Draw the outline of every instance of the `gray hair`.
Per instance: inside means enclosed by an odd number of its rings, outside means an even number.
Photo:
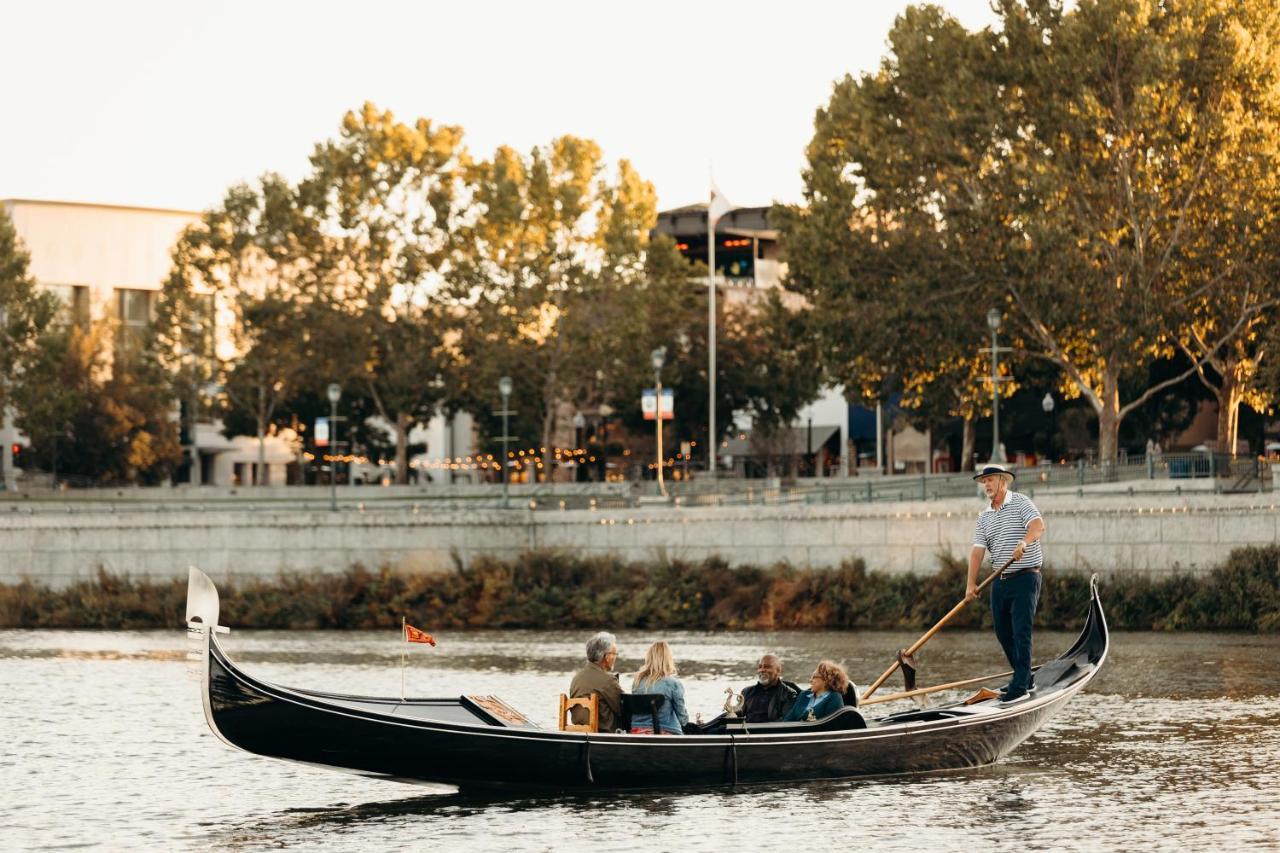
[[[616,646],[616,638],[612,633],[601,631],[590,638],[586,645],[586,653],[588,661],[594,663],[599,663],[612,647]]]

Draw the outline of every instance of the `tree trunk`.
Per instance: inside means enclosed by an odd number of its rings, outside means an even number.
[[[1217,449],[1219,453],[1228,453],[1234,458],[1236,454],[1239,420],[1239,408],[1243,397],[1244,383],[1242,379],[1242,362],[1231,352],[1224,360],[1221,370],[1221,384],[1215,392],[1218,404]]]
[[[406,415],[397,413],[395,427],[397,444],[396,449],[396,481],[398,485],[408,484],[408,436],[411,425],[411,419]]]
[[[253,485],[266,485],[266,389],[259,386],[257,390],[257,470],[253,471]]]
[[[254,485],[266,485],[265,466],[265,428],[263,420],[260,417],[257,421],[258,459],[254,477]]]
[[[1107,369],[1104,374],[1102,387],[1097,412],[1099,432],[1098,444],[1099,464],[1103,466],[1114,466],[1118,458],[1118,435],[1121,421],[1119,395],[1119,379],[1111,369]]]
[[[963,421],[961,457],[959,471],[972,471],[976,440],[976,431],[974,422],[972,418],[965,417]]]

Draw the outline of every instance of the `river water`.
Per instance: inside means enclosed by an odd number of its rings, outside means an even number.
[[[479,850],[646,850],[1067,850],[1280,849],[1280,636],[1117,633],[1107,666],[1092,685],[1034,737],[994,766],[967,771],[846,782],[669,793],[613,793],[504,800],[462,796],[450,789],[379,781],[262,758],[233,750],[214,738],[204,722],[196,684],[186,678],[185,636],[182,632],[0,631],[0,849],[255,849],[356,850],[383,848]],[[438,634],[439,647],[410,647],[406,675],[410,695],[498,694],[546,726],[554,725],[556,699],[581,659],[585,635],[527,631]],[[726,686],[742,687],[754,678],[754,660],[765,649],[780,653],[789,678],[801,681],[820,657],[841,659],[859,684],[870,681],[914,635],[888,632],[666,633],[678,656],[691,713],[718,714]],[[231,632],[224,645],[251,673],[291,686],[362,694],[397,695],[401,680],[399,632]],[[992,635],[976,632],[943,632],[921,654],[922,685],[1005,669]],[[633,673],[654,633],[621,632],[619,670]],[[1070,634],[1042,632],[1036,637],[1037,659],[1050,658],[1070,645]]]

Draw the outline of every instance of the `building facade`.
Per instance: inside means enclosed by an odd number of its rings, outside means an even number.
[[[26,199],[0,199],[30,259],[29,272],[40,287],[58,295],[70,319],[86,323],[108,320],[118,322],[117,335],[129,340],[141,340],[154,316],[163,285],[170,272],[172,251],[184,229],[200,220],[201,213],[193,211]],[[285,483],[288,466],[301,464],[304,449],[299,436],[290,429],[266,437],[260,458],[257,438],[250,436],[225,437],[219,421],[201,421],[187,431],[186,458],[178,479],[189,483],[224,486]],[[474,473],[463,477],[461,460],[473,453],[474,433],[471,417],[462,414],[447,421],[442,415],[411,432],[410,443],[428,448],[415,462],[425,480],[442,481],[474,478]],[[8,412],[0,421],[3,455],[0,482],[11,488],[18,483],[11,448],[27,441],[13,425]],[[363,480],[378,480],[379,468],[375,463],[361,472]],[[353,482],[356,465],[348,460],[343,470]]]
[[[29,272],[39,286],[58,295],[71,319],[86,322],[114,319],[119,321],[119,334],[127,340],[142,336],[151,320],[162,285],[170,269],[170,252],[182,230],[201,216],[192,211],[22,199],[2,199],[0,203],[30,256]],[[3,420],[3,478],[6,485],[16,482],[11,446],[25,442],[6,414]]]

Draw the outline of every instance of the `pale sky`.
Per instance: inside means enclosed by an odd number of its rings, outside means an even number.
[[[803,158],[815,110],[826,102],[834,80],[875,68],[885,53],[888,29],[907,3],[900,0],[828,2],[666,2],[404,2],[117,2],[4,1],[0,99],[0,196],[204,210],[218,202],[229,185],[273,170],[298,179],[316,142],[335,135],[343,113],[370,100],[407,121],[420,117],[463,126],[471,154],[486,158],[499,143],[526,150],[567,132],[597,140],[610,161],[627,158],[656,186],[662,209],[706,200],[709,169],[723,193],[738,207],[800,200]],[[972,30],[995,22],[986,0],[942,0],[940,4]]]

